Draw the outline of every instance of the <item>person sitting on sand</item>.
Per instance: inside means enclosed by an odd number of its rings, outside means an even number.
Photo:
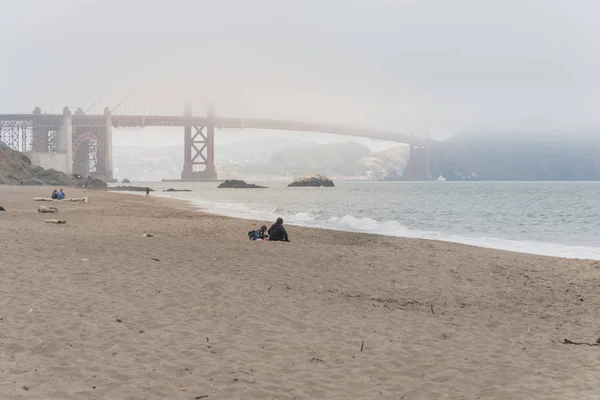
[[[64,194],[63,189],[60,189],[58,193],[57,194],[57,200],[63,200],[65,197],[65,192]]]
[[[58,193],[56,189],[52,192],[51,198],[53,199],[57,199]]]
[[[283,218],[278,218],[268,231],[269,241],[282,241],[289,242],[288,234],[283,225]]]
[[[265,240],[269,236],[264,234],[266,233],[267,227],[268,226],[264,225],[262,227],[257,230],[249,232],[248,235],[250,240],[260,241],[261,240]]]

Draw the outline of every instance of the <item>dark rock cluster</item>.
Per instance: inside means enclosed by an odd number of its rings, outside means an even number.
[[[243,188],[264,188],[266,187],[254,184],[249,184],[242,180],[225,180],[225,181],[221,183],[218,187],[219,188],[236,188],[234,189]]]
[[[288,185],[288,187],[333,187],[335,186],[332,180],[324,176],[316,174],[318,175],[314,175],[297,178],[296,180]]]

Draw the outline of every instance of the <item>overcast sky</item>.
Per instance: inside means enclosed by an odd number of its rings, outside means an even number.
[[[118,112],[179,112],[187,98],[200,110],[211,98],[220,114],[327,121],[439,136],[463,130],[519,128],[532,129],[600,128],[600,46],[600,3],[596,0],[160,0],[0,0],[0,112],[31,111],[36,105],[48,112],[59,112],[63,106],[87,108],[100,98],[96,110],[123,102]]]

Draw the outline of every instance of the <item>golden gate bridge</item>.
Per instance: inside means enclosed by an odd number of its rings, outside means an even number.
[[[181,180],[217,180],[214,147],[215,130],[247,129],[308,132],[324,133],[391,141],[410,145],[410,159],[406,170],[409,179],[431,179],[430,154],[431,140],[413,135],[367,128],[326,123],[293,120],[218,116],[210,106],[202,115],[194,115],[190,106],[186,106],[182,115],[138,114],[115,114],[113,109],[106,108],[103,113],[89,114],[80,107],[73,112],[66,106],[61,114],[44,114],[38,106],[30,113],[0,114],[0,142],[15,150],[25,153],[35,165],[85,177],[92,176],[109,181],[113,180],[112,137],[114,128],[177,127],[183,128],[184,142],[184,162],[181,174]]]

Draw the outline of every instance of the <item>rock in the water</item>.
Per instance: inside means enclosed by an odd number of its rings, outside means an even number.
[[[110,187],[109,190],[114,191],[130,191],[141,192],[145,192],[147,188],[146,187],[130,186],[119,186],[115,187]],[[150,189],[151,192],[155,190],[151,189]]]
[[[192,190],[188,189],[178,189],[170,188],[162,191],[165,192],[192,192]]]
[[[335,186],[332,180],[324,176],[318,174],[314,175],[306,176],[298,178],[293,182],[288,185],[288,187],[333,187]]]
[[[131,183],[129,179],[125,178],[122,180],[122,183],[127,184]]]
[[[220,188],[266,188],[266,187],[254,184],[249,184],[242,180],[226,180],[217,187]]]

